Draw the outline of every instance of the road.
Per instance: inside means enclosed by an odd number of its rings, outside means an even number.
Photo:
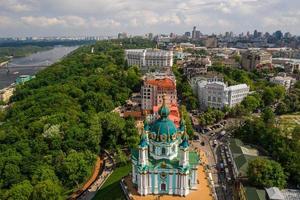
[[[205,153],[208,160],[208,167],[210,172],[211,172],[213,183],[218,200],[233,200],[233,176],[232,165],[231,160],[229,164],[228,159],[229,156],[227,152],[229,151],[224,148],[228,148],[227,145],[228,133],[221,137],[220,132],[225,129],[231,129],[238,124],[239,124],[239,120],[233,119],[229,119],[224,127],[213,130],[205,134],[199,133],[196,131],[198,127],[194,127],[195,129],[195,134],[199,136],[199,141],[193,141],[193,146],[200,149]],[[192,120],[196,120],[196,118],[191,115]],[[214,145],[214,140],[216,141],[216,145]],[[204,141],[204,145],[200,144]],[[225,163],[226,163],[226,167],[223,167]],[[223,169],[220,168],[222,165]]]

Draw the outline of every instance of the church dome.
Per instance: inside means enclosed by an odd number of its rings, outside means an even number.
[[[155,121],[151,126],[150,128],[151,136],[150,138],[157,141],[168,142],[174,140],[176,140],[177,136],[178,129],[177,128],[173,121],[171,121],[168,117],[170,113],[170,111],[165,102],[165,95],[163,99],[163,104],[159,110],[159,112],[160,118]]]

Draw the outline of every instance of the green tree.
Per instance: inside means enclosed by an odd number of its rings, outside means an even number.
[[[45,180],[40,182],[36,185],[34,187],[32,195],[32,200],[62,200],[63,198],[62,194],[62,190],[61,186],[54,182],[50,180]]]
[[[244,105],[245,109],[249,111],[250,112],[252,112],[260,106],[260,102],[256,97],[252,96],[248,96],[242,101],[242,105]]]
[[[31,195],[33,190],[33,187],[28,180],[26,180],[22,182],[17,184],[12,185],[11,189],[6,192],[4,199],[11,200],[29,200],[31,199]]]
[[[273,111],[270,107],[268,107],[264,109],[262,114],[262,118],[265,123],[272,124],[275,122],[275,115]]]
[[[41,181],[48,180],[50,180],[54,182],[55,183],[59,183],[59,180],[55,173],[54,169],[50,166],[46,165],[41,165],[43,166],[38,166],[38,167],[34,172],[34,173],[32,177],[32,181],[35,185],[36,184]]]
[[[274,161],[266,159],[258,158],[249,163],[247,174],[250,182],[253,186],[258,187],[275,187],[284,188],[286,184],[286,177],[280,164]]]
[[[20,169],[18,165],[12,164],[8,163],[10,164],[6,164],[3,171],[2,178],[3,178],[5,183],[8,185],[14,184],[20,182],[21,178],[21,174]]]
[[[265,106],[268,106],[274,103],[275,101],[275,97],[276,97],[274,92],[272,88],[270,87],[266,87],[263,92],[262,96],[262,100],[263,100]]]
[[[298,141],[299,143],[300,139],[300,125],[298,125],[293,129],[292,136],[293,140]]]
[[[62,164],[62,172],[66,178],[65,181],[67,183],[72,183],[72,185],[76,185],[78,188],[80,183],[86,179],[90,174],[92,168],[91,167],[94,162],[90,163],[88,159],[88,154],[90,157],[90,152],[85,153],[79,152],[77,152],[73,150],[69,153],[65,159]]]

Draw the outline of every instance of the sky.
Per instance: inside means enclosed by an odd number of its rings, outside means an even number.
[[[118,32],[126,32],[132,35],[139,35],[151,32],[154,33],[173,33],[182,34],[187,31],[191,31],[193,26],[197,26],[197,29],[206,34],[214,33],[218,34],[228,31],[232,31],[238,33],[256,30],[272,32],[279,30],[297,35],[300,35],[300,0],[188,0],[0,0],[0,37],[33,36],[100,36],[117,35]]]

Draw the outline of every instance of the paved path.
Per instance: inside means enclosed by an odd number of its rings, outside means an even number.
[[[103,172],[99,175],[95,182],[77,199],[80,200],[92,200],[96,194],[99,189],[100,189],[107,179],[111,174],[113,172],[113,168],[114,164],[112,158],[107,155],[105,152],[104,161],[105,164]]]

